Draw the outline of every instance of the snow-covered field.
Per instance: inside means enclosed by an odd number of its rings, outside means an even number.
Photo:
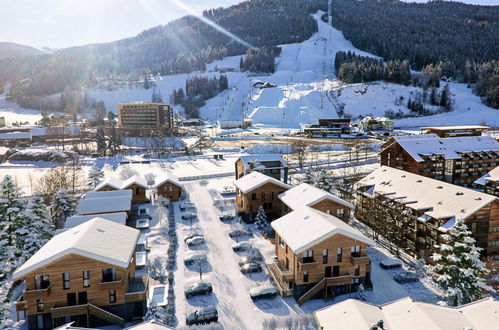
[[[15,122],[29,122],[31,125],[38,121],[42,118],[41,112],[37,110],[25,109],[14,103],[7,102],[5,93],[0,95],[0,117],[5,117],[6,125],[9,125]]]

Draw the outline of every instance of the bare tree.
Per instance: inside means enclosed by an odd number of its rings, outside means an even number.
[[[300,168],[303,168],[304,162],[307,156],[307,145],[304,141],[300,139],[293,142],[292,147],[292,152],[296,155],[298,162]]]
[[[58,166],[51,169],[45,174],[36,181],[35,187],[35,191],[39,192],[43,197],[44,201],[47,205],[50,204],[53,195],[57,192],[62,189],[71,190],[72,186],[71,174],[68,167],[64,166]]]

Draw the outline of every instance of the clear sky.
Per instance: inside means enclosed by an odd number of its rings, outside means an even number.
[[[241,2],[244,0],[0,0],[0,41],[18,43],[36,47],[46,47],[57,48],[111,41],[133,36],[148,28],[166,23],[177,18],[187,15],[186,6],[199,13],[204,9],[223,7]],[[181,2],[184,6],[179,6],[177,2]]]

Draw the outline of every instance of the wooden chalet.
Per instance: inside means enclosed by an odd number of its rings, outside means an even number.
[[[235,172],[236,180],[241,178],[246,175],[254,171],[257,171],[281,181],[287,184],[288,176],[288,165],[280,155],[276,154],[261,154],[259,155],[254,155],[242,156],[236,160],[235,165]]]
[[[236,207],[238,215],[241,215],[245,221],[253,221],[258,211],[261,205],[266,213],[267,219],[272,220],[282,216],[284,212],[284,204],[277,196],[292,187],[283,182],[259,172],[254,171],[242,177],[234,182],[236,189]]]
[[[488,136],[449,138],[441,138],[433,134],[421,135],[398,136],[392,137],[382,145],[380,154],[381,164],[428,177],[464,186],[471,186],[473,182],[494,168],[499,164],[499,142]]]
[[[95,187],[94,191],[97,192],[107,191],[122,190],[132,190],[132,204],[141,204],[147,202],[146,191],[148,189],[148,185],[145,179],[137,175],[135,175],[124,181],[123,180],[113,177],[108,178]]]
[[[483,256],[494,262],[499,260],[499,201],[497,197],[455,185],[385,166],[384,165],[355,184],[356,196],[356,208],[355,215],[357,219],[363,222],[407,252],[415,256],[424,258],[431,264],[430,256],[435,252],[434,246],[442,241],[442,237],[458,220],[462,220],[468,227],[476,241],[475,245],[483,249]]]
[[[490,128],[486,126],[474,125],[468,125],[464,126],[448,126],[426,127],[420,127],[427,134],[435,134],[442,138],[453,137],[476,136],[481,136],[483,132],[489,130]]]
[[[95,218],[55,236],[18,269],[13,274],[15,280],[24,282],[25,288],[21,297],[16,303],[17,314],[23,313],[27,321],[29,329],[51,329],[73,321],[75,326],[91,327],[114,324],[123,327],[124,323],[144,314],[148,287],[147,277],[135,277],[135,255],[136,243],[139,237],[139,231],[101,218]]]
[[[361,283],[367,288],[371,287],[370,275],[371,269],[370,260],[366,253],[366,247],[374,243],[357,230],[336,217],[308,207],[302,207],[272,222],[271,226],[276,232],[275,257],[272,263],[267,265],[268,270],[282,296],[294,296],[299,304],[311,299],[321,297],[325,299],[332,298],[339,295],[356,291]]]
[[[163,197],[167,199],[172,202],[175,202],[179,200],[182,194],[183,186],[180,182],[176,176],[169,172],[165,172],[155,178],[155,182],[153,187],[155,199],[160,198],[158,197]]]
[[[286,212],[307,206],[312,208],[334,216],[348,223],[350,219],[351,213],[354,209],[354,205],[330,193],[305,183],[303,183],[290,189],[279,195],[279,199],[285,204],[284,208]]]

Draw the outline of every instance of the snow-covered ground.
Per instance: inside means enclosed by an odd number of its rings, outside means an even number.
[[[477,5],[497,6],[499,5],[499,1],[497,0],[446,0],[444,1],[455,2],[461,2],[466,4]],[[401,1],[411,3],[426,3],[432,0],[399,0]]]
[[[5,117],[6,125],[10,125],[15,122],[29,122],[31,125],[38,121],[42,118],[41,112],[37,110],[25,109],[21,107],[15,103],[7,102],[5,93],[0,94],[0,117]]]

